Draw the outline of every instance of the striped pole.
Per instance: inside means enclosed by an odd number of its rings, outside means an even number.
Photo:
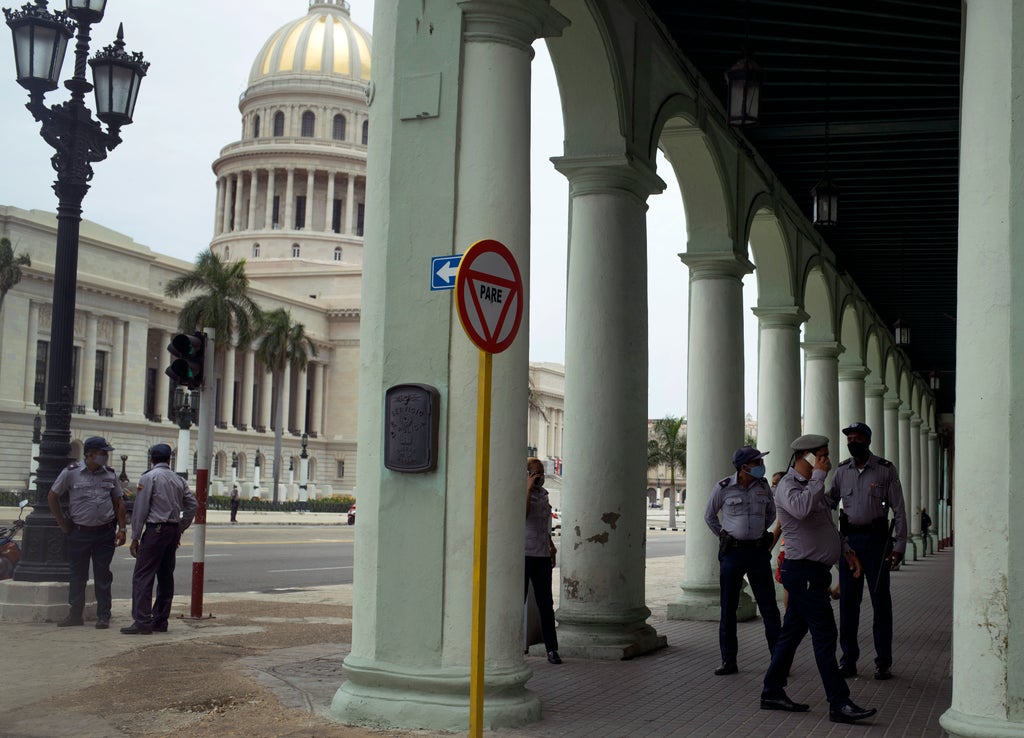
[[[193,526],[194,531],[191,603],[190,616],[194,619],[202,619],[203,603],[206,521],[209,474],[212,454],[214,422],[215,386],[215,332],[213,328],[206,327],[202,331],[208,336],[204,353],[203,384],[200,397],[197,447],[196,495],[198,503],[198,508]]]

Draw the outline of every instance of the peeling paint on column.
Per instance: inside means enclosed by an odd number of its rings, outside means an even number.
[[[589,542],[599,543],[602,544],[606,544],[609,538],[609,533],[606,531],[599,534],[592,536],[586,540]]]
[[[616,529],[616,524],[618,520],[621,516],[621,514],[613,512],[609,512],[602,515],[602,522],[608,525],[612,530]]]
[[[579,581],[568,577],[563,577],[563,591],[567,599],[578,599],[579,593]]]

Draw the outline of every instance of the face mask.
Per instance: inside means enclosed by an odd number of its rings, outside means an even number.
[[[869,447],[867,443],[856,443],[852,442],[847,444],[849,452],[856,459],[865,458],[868,454],[868,449]]]
[[[94,455],[93,459],[95,463],[101,466],[105,466],[107,464],[109,456],[105,454],[98,454]]]
[[[766,472],[766,467],[763,465],[759,465],[761,466],[752,467],[748,469],[747,473],[756,479],[764,479]]]

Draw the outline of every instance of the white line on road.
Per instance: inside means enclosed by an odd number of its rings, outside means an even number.
[[[268,570],[267,573],[278,573],[301,572],[323,571],[352,569],[352,566],[341,566],[339,567],[304,568],[298,569],[274,570]]]

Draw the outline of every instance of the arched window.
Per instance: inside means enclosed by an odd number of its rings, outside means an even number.
[[[226,261],[230,259],[230,246],[225,246],[224,253],[224,260]]]
[[[307,110],[302,114],[301,121],[301,137],[314,137],[315,121],[315,116],[313,112]]]
[[[368,121],[364,121],[362,124],[362,145],[368,145]]]
[[[334,261],[338,262],[342,261],[343,254],[342,247],[338,246],[334,248]]]
[[[260,254],[260,244],[257,243],[252,246],[252,258],[259,258]]]
[[[300,258],[300,248],[299,244],[292,244],[292,258]]]
[[[244,453],[240,452],[238,454],[238,479],[243,481],[246,477],[246,465],[247,461]]]
[[[340,114],[336,114],[333,119],[332,135],[332,139],[341,141],[345,140],[346,128],[346,120],[344,116]]]
[[[273,136],[279,137],[284,135],[284,125],[285,121],[284,112],[279,111],[274,114],[273,123]]]
[[[309,464],[308,481],[313,482],[316,480],[316,459],[311,456],[308,460]]]
[[[223,476],[224,462],[224,452],[220,452],[214,455],[214,460],[213,477],[219,477]]]
[[[260,124],[261,120],[258,114],[254,116],[253,127],[253,138],[259,138],[260,134]]]

